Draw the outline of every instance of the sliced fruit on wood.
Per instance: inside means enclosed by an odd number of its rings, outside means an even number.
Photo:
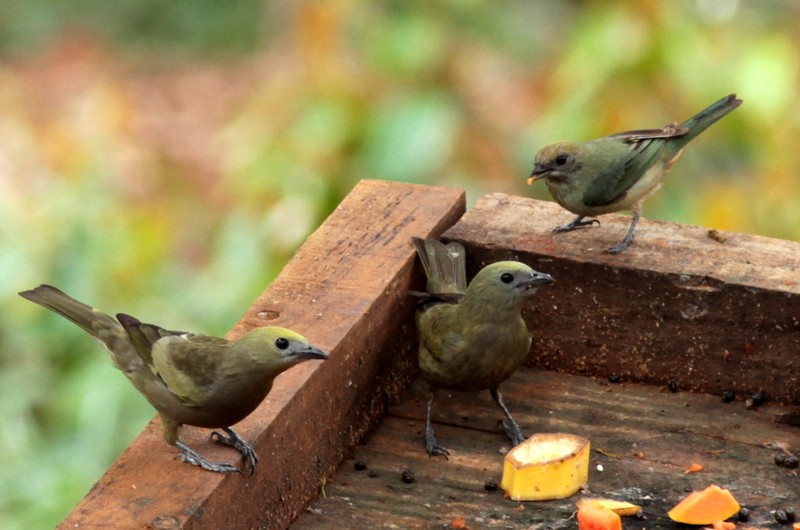
[[[578,435],[557,433],[540,433],[532,436],[508,452],[505,458],[503,475],[501,486],[511,499],[516,501],[527,500],[547,500],[568,498],[588,482],[588,470],[590,451],[590,441]]]
[[[711,524],[715,521],[721,521],[729,518],[739,511],[740,505],[729,491],[716,485],[710,485],[704,490],[691,493],[668,512],[668,516],[674,521],[694,525]]]

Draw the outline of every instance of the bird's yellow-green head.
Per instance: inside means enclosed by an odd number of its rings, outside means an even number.
[[[534,181],[541,179],[546,179],[549,181],[564,181],[569,179],[571,175],[577,174],[581,167],[581,146],[573,142],[558,142],[548,145],[540,149],[535,158],[535,166],[527,182],[530,186]]]
[[[248,355],[258,364],[271,366],[277,369],[286,369],[302,361],[314,359],[326,360],[328,355],[318,348],[310,344],[307,339],[298,333],[288,329],[276,326],[269,326],[251,330],[236,342],[235,349]]]
[[[475,276],[468,286],[465,299],[479,300],[488,307],[501,307],[508,304],[515,305],[519,304],[525,299],[532,296],[538,286],[553,282],[553,278],[547,274],[536,271],[524,263],[513,261],[501,261],[486,266]]]

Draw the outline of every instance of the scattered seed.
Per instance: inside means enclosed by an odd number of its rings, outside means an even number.
[[[732,390],[726,390],[723,394],[722,398],[723,402],[728,403],[730,403],[734,401],[735,397],[735,392]]]
[[[484,489],[488,491],[495,491],[498,489],[498,485],[496,481],[492,479],[488,479],[484,484]]]
[[[745,507],[741,507],[737,515],[738,521],[743,522],[748,522],[750,519],[750,511],[749,509]]]
[[[416,482],[416,479],[413,471],[409,470],[404,470],[402,473],[402,481],[407,484],[410,484]]]
[[[667,386],[670,392],[673,393],[677,393],[678,391],[678,383],[673,380],[672,380],[668,382]]]
[[[647,519],[646,515],[644,514],[643,510],[639,510],[634,514],[634,518],[638,521],[642,521]]]
[[[375,470],[371,470],[368,472],[368,476],[371,478],[375,478],[379,476],[377,471]]]
[[[766,400],[765,396],[762,391],[758,391],[754,393],[753,393],[751,397],[754,406],[758,407],[764,404]]]
[[[778,453],[774,458],[774,462],[777,466],[784,467],[786,466],[786,461],[788,457],[789,456],[784,453]]]
[[[354,465],[354,469],[357,471],[361,471],[366,470],[368,466],[365,462],[361,461],[356,461]]]
[[[608,381],[613,384],[617,384],[621,382],[621,378],[619,374],[613,373],[612,374],[608,376]]]
[[[789,508],[785,508],[784,511],[787,517],[789,523],[794,523],[796,519],[796,515],[794,509],[790,507]]]
[[[787,524],[789,523],[789,519],[787,514],[783,509],[779,509],[775,511],[774,516],[775,521],[780,524]]]
[[[790,455],[786,457],[785,464],[784,464],[786,468],[793,469],[797,469],[800,464],[800,458],[796,455]]]

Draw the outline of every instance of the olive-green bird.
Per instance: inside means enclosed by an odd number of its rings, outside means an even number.
[[[182,460],[210,471],[223,473],[240,472],[239,468],[230,464],[211,462],[182,442],[178,435],[179,427],[184,424],[207,428],[220,428],[226,433],[212,432],[212,439],[241,451],[252,475],[258,459],[252,447],[229,427],[248,416],[262,401],[271,389],[275,377],[292,366],[309,359],[327,359],[327,355],[296,332],[281,327],[263,327],[252,330],[236,341],[185,332],[167,330],[155,325],[143,323],[127,314],[117,314],[116,319],[76,300],[51,285],[43,285],[18,294],[59,314],[88,332],[108,350],[114,363],[160,414],[165,440],[179,449]]]
[[[449,455],[449,450],[437,444],[431,422],[432,407],[437,389],[464,391],[489,390],[493,399],[501,409],[507,421],[499,422],[514,446],[526,439],[503,401],[499,386],[523,364],[528,354],[532,340],[521,314],[522,307],[532,296],[539,285],[550,283],[554,280],[547,274],[538,272],[523,263],[512,261],[497,262],[482,268],[467,287],[465,267],[465,249],[456,242],[447,245],[432,239],[411,238],[427,276],[427,293],[411,292],[420,298],[416,319],[419,338],[419,363],[422,375],[431,388],[431,396],[427,403],[425,436],[426,450],[431,455]]]
[[[566,232],[600,222],[595,219],[584,221],[584,217],[593,216],[624,210],[633,210],[633,218],[625,238],[607,252],[614,254],[621,253],[631,244],[635,227],[640,217],[642,200],[657,190],[663,177],[676,161],[685,145],[718,120],[739,106],[743,102],[733,94],[723,98],[679,125],[674,123],[659,129],[628,131],[582,143],[558,142],[543,147],[536,155],[534,168],[528,180],[529,185],[540,179],[544,179],[551,194],[557,203],[577,216],[572,222],[554,229],[554,233]]]

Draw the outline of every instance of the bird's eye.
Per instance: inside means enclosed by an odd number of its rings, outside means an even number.
[[[567,163],[569,157],[565,154],[561,154],[556,157],[555,161],[558,166],[562,166]]]
[[[275,346],[280,350],[284,350],[289,347],[289,342],[286,338],[282,338],[282,337],[275,340]]]
[[[512,282],[514,278],[514,276],[510,273],[506,272],[501,275],[500,278],[502,282],[508,284]]]

